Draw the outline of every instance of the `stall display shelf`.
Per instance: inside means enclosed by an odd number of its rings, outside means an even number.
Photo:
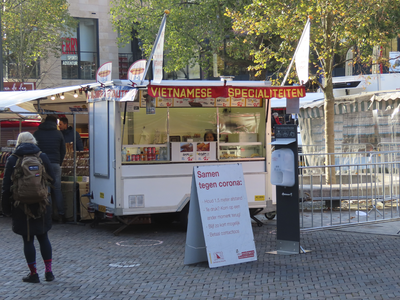
[[[157,162],[161,161],[162,162],[169,161],[169,156],[167,144],[151,144],[129,145],[123,145],[122,147],[123,149],[121,154],[122,156],[122,161],[124,164],[129,163]]]
[[[170,161],[168,160],[151,160],[149,161],[127,161],[123,162],[124,165],[139,164],[155,164],[159,163],[161,164],[170,163]]]
[[[262,142],[244,142],[242,143],[220,143],[219,160],[265,160],[262,152]]]
[[[258,146],[262,144],[261,142],[240,142],[234,143],[224,142],[220,142],[219,145],[222,146]]]
[[[89,152],[85,151],[77,151],[76,154],[76,175],[79,176],[89,176]],[[62,174],[62,176],[73,176],[74,174],[74,153],[72,152],[67,152],[64,158],[63,162],[61,166]]]
[[[138,149],[136,148],[153,147],[167,147],[167,144],[165,143],[161,144],[137,144],[125,145],[121,146],[124,147],[128,149],[129,148],[134,148]]]

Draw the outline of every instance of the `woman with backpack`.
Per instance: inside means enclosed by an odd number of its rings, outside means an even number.
[[[36,283],[40,282],[36,267],[36,250],[34,244],[35,235],[39,242],[41,255],[44,261],[45,267],[45,281],[53,281],[54,277],[51,267],[52,263],[52,248],[47,234],[52,226],[52,211],[49,199],[49,188],[47,185],[45,196],[40,200],[34,201],[36,197],[28,193],[35,193],[36,190],[41,190],[42,195],[44,187],[42,180],[51,180],[52,176],[51,165],[50,161],[46,154],[41,152],[33,135],[28,132],[21,132],[18,137],[16,147],[13,153],[7,160],[4,175],[2,189],[2,206],[3,214],[8,215],[12,217],[12,228],[13,232],[22,236],[24,245],[24,253],[30,272],[27,276],[22,279],[25,282]],[[24,182],[31,184],[29,189],[24,188]],[[27,172],[32,172],[34,176],[26,176]],[[32,201],[25,201],[24,196],[30,198]],[[28,165],[27,160],[31,160],[31,165]],[[40,182],[33,183],[39,178]],[[35,186],[40,184],[40,188]]]

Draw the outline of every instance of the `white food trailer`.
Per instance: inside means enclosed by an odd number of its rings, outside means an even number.
[[[305,96],[305,88],[299,86],[271,87],[269,82],[249,81],[163,81],[157,85],[146,82],[141,87],[130,81],[114,81],[109,84],[89,89],[88,93],[90,152],[90,208],[95,210],[97,217],[116,217],[126,225],[135,222],[135,218],[152,216],[154,220],[163,221],[178,219],[184,227],[187,223],[193,167],[205,164],[227,164],[240,163],[243,169],[250,215],[261,226],[255,215],[261,212],[275,212],[275,205],[269,178],[271,129],[269,116],[270,106],[270,98],[293,98]],[[205,132],[213,132],[215,141],[204,141]]]

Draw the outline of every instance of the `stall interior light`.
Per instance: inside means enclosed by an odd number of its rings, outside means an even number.
[[[75,89],[74,94],[74,98],[78,98],[78,95]]]
[[[62,93],[60,97],[61,100],[64,100],[65,98],[64,93]]]
[[[55,100],[55,96],[53,94],[50,99],[53,100]]]

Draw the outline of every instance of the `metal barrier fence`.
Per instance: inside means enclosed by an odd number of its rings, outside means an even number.
[[[382,151],[338,152],[334,153],[335,165],[325,165],[325,157],[332,154],[323,153],[299,153],[299,161],[303,162],[299,169],[300,221],[300,225],[303,230],[348,225],[357,223],[399,218],[400,178],[400,162],[399,151],[395,150]],[[331,173],[332,182],[326,184],[326,171]]]

